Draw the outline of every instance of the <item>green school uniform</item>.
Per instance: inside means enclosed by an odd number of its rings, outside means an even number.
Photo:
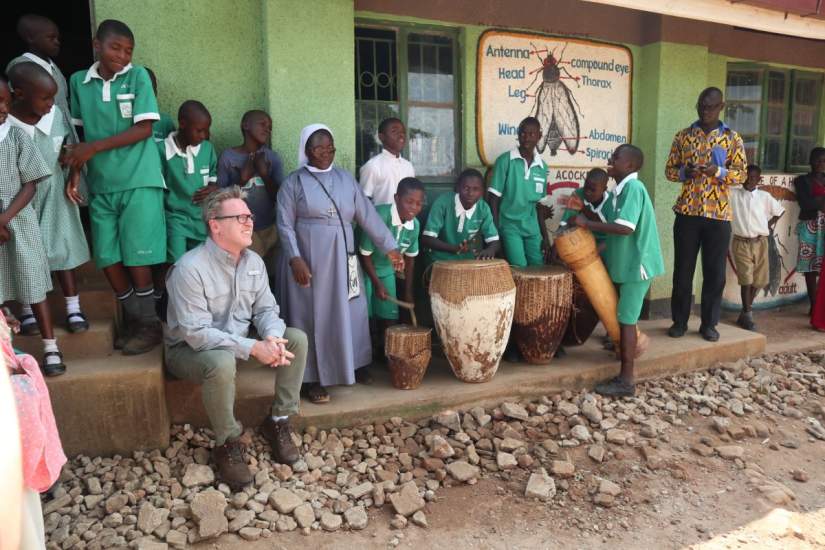
[[[170,134],[176,130],[175,124],[172,118],[166,113],[160,112],[160,119],[154,122],[152,126],[154,141],[159,143],[164,141]]]
[[[607,234],[606,249],[603,256],[607,268],[612,280],[620,285],[618,312],[619,322],[623,324],[635,324],[638,320],[646,293],[652,279],[665,272],[653,205],[644,185],[638,178],[638,173],[633,173],[624,178],[608,197],[603,211],[607,222],[622,225],[633,229],[633,233],[626,235]]]
[[[489,191],[499,197],[499,230],[505,253],[510,264],[519,267],[544,264],[541,249],[542,235],[538,222],[536,211],[536,203],[546,195],[548,169],[538,152],[534,152],[534,158],[529,166],[518,150],[514,149],[499,156],[496,161]]]
[[[194,147],[189,146],[182,152],[175,141],[177,133],[173,131],[158,145],[163,173],[168,191],[165,196],[165,208],[167,243],[167,262],[174,263],[187,251],[204,242],[207,236],[206,227],[203,221],[201,205],[192,203],[192,197],[195,192],[209,184],[217,182],[217,158],[213,145],[207,140]]]
[[[479,200],[472,208],[466,211],[460,201],[458,193],[450,192],[440,195],[433,203],[428,215],[423,234],[440,240],[448,244],[457,245],[464,241],[470,241],[471,249],[464,253],[458,254],[444,251],[432,250],[428,254],[433,261],[446,260],[473,259],[475,253],[482,249],[481,241],[488,245],[500,239],[494,223],[491,211],[488,204],[483,200]]]
[[[131,145],[97,153],[87,164],[88,172],[87,179],[91,196],[89,201],[94,256],[99,269],[121,261],[127,266],[152,265],[166,261],[165,223],[162,209],[164,181],[155,143],[151,137]],[[87,70],[76,72],[70,79],[72,123],[83,127],[86,141],[95,141],[121,133],[144,120],[155,121],[161,118],[148,74],[143,67],[128,65],[107,82],[98,73],[98,61]]]
[[[601,201],[598,205],[594,205],[584,198],[584,188],[578,188],[573,193],[583,201],[584,206],[588,208],[593,212],[598,215],[602,222],[606,221],[603,211],[609,193],[605,192]],[[570,209],[565,209],[559,226],[567,225],[570,220],[578,215],[580,212]],[[598,246],[605,242],[606,237],[605,233],[592,231]]]
[[[413,258],[418,255],[420,224],[417,218],[406,222],[401,221],[395,202],[388,204],[379,205],[375,207],[377,212],[394,237],[400,252],[409,258]],[[376,273],[390,296],[396,296],[395,275],[392,265],[387,255],[377,250],[374,244],[365,232],[361,232],[359,250],[362,255],[371,257]],[[371,317],[394,320],[399,318],[398,307],[389,301],[380,300],[375,297],[371,280],[366,276],[365,284],[369,313]]]
[[[22,129],[32,140],[51,171],[51,177],[36,184],[36,194],[31,203],[37,215],[44,247],[47,254],[50,271],[71,270],[89,261],[89,250],[82,224],[78,207],[66,198],[64,192],[67,173],[58,161],[63,143],[76,143],[66,117],[56,103],[50,112],[33,125],[28,124],[10,115],[8,119],[10,123]]]

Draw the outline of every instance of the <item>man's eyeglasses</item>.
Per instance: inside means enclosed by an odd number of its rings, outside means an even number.
[[[217,216],[211,219],[215,220],[232,219],[234,218],[238,223],[242,224],[246,224],[254,221],[255,217],[253,214],[241,214],[239,215],[233,215]]]

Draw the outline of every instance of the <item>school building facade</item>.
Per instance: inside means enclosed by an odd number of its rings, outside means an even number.
[[[665,163],[675,132],[695,121],[697,93],[709,85],[726,91],[727,106],[724,120],[743,135],[750,162],[762,165],[765,185],[789,207],[778,233],[783,270],[777,290],[761,300],[769,305],[801,295],[804,286],[793,272],[796,253],[791,175],[807,171],[809,148],[823,143],[825,120],[822,89],[825,72],[825,23],[816,0],[759,0],[733,3],[725,0],[684,0],[674,9],[649,0],[454,0],[234,0],[92,0],[91,25],[111,17],[125,21],[136,34],[135,62],[151,67],[158,76],[160,108],[173,115],[184,99],[201,99],[213,114],[212,140],[219,150],[240,142],[239,121],[244,110],[265,108],[273,116],[273,148],[281,154],[287,170],[296,168],[299,129],[315,121],[329,125],[336,136],[336,162],[354,171],[377,150],[377,123],[385,116],[398,115],[408,126],[410,138],[406,154],[433,194],[450,187],[455,175],[467,166],[486,170],[499,154],[515,146],[515,128],[522,117],[538,113],[545,127],[544,158],[550,167],[549,200],[559,215],[565,195],[582,182],[588,168],[605,165],[608,153],[626,140],[642,147],[647,159],[641,174],[655,206],[666,267],[673,269],[672,208],[680,187],[664,178]],[[655,280],[650,295],[652,311],[668,316],[671,272]],[[739,299],[734,277],[725,294],[731,303]]]

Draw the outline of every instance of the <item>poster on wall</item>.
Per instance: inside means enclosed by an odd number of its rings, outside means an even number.
[[[544,135],[536,148],[549,167],[548,196],[543,202],[553,204],[555,212],[553,226],[557,226],[568,195],[583,183],[586,172],[592,167],[606,167],[611,152],[620,144],[630,141],[631,123],[632,58],[628,48],[587,40],[507,31],[489,30],[479,38],[477,62],[476,136],[480,158],[485,165],[491,166],[500,154],[517,146],[517,131],[520,120],[532,115],[540,121]]]
[[[775,246],[769,247],[769,286],[757,294],[753,304],[753,308],[764,309],[807,299],[804,276],[796,271],[798,244],[796,229],[799,212],[799,208],[793,186],[794,174],[771,174],[762,176],[762,180],[759,188],[770,193],[786,210],[774,228]],[[726,284],[723,296],[723,307],[737,310],[741,308],[740,289],[731,253],[729,250],[727,262]]]

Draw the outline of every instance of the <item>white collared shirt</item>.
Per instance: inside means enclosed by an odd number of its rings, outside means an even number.
[[[49,60],[48,61],[30,52],[25,52],[23,56],[45,69],[50,75],[54,75],[54,72],[59,70],[56,66],[53,61]]]
[[[8,122],[20,128],[32,138],[35,138],[35,131],[38,130],[46,136],[50,135],[57,107],[54,104],[50,111],[39,120],[38,122],[33,125],[24,122],[10,114],[8,116]]]
[[[526,160],[522,157],[518,148],[516,148],[510,151],[510,160],[520,159],[524,162],[525,166],[524,176],[525,174],[525,180],[530,180],[530,175],[531,169],[536,166],[544,168],[545,164],[538,151],[534,149],[533,159],[532,163],[528,164]]]
[[[106,80],[99,74],[98,69],[100,62],[96,61],[87,71],[86,75],[83,81],[84,84],[88,83],[92,78],[97,78],[103,80],[102,99],[105,103],[111,101],[111,83],[119,76],[126,73],[133,68],[131,62],[125,66],[122,70],[112,75],[111,79]],[[136,119],[135,122],[139,122]]]
[[[11,127],[11,123],[7,117],[6,121],[1,124],[0,125],[0,142],[4,141],[7,136],[9,131]]]
[[[733,187],[730,196],[732,211],[732,229],[735,236],[750,238],[769,235],[768,223],[772,217],[781,215],[786,209],[768,192],[758,189],[749,191],[743,187]]]
[[[395,200],[391,203],[391,221],[394,231],[394,237],[396,241],[400,238],[401,230],[404,229],[411,231],[416,227],[413,219],[403,222],[400,217]]]
[[[359,180],[365,195],[371,199],[375,205],[393,203],[399,181],[406,177],[414,177],[415,173],[413,165],[401,156],[397,156],[382,148],[381,153],[372,157],[369,161],[362,166],[359,175]]]
[[[471,219],[476,210],[477,202],[469,209],[465,209],[462,204],[458,193],[456,193],[454,198],[455,210],[455,214],[458,220],[457,232],[462,232],[464,227],[465,222],[467,219]]]
[[[178,133],[177,131],[170,133],[164,141],[165,147],[165,156],[168,161],[176,155],[186,159],[186,174],[194,174],[194,158],[199,154],[200,148],[200,144],[196,145],[197,146],[188,145],[184,152],[180,149],[175,139]]]

